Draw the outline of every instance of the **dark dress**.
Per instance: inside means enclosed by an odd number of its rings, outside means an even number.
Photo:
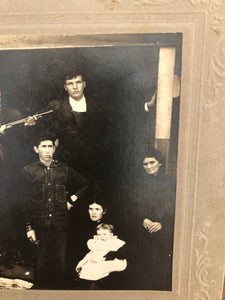
[[[131,186],[127,192],[129,204],[129,214],[127,211],[127,223],[130,228],[127,233],[130,264],[130,277],[131,289],[160,290],[172,290],[172,267],[173,245],[174,222],[175,206],[175,184],[169,176],[160,173],[155,176],[145,174],[132,188]],[[154,222],[161,222],[162,229],[154,233],[150,233],[143,225],[144,218],[147,218]]]

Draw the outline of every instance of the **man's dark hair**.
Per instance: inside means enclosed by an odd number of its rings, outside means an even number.
[[[64,78],[64,84],[66,84],[66,80],[70,80],[79,76],[83,77],[82,78],[82,81],[85,81],[84,74],[81,72],[77,70],[78,71],[71,72],[67,74]]]
[[[51,140],[53,142],[53,146],[54,145],[56,138],[55,139],[54,135],[49,134],[51,135],[45,134],[47,135],[42,135],[35,138],[33,144],[34,146],[38,147],[39,145],[42,141]]]

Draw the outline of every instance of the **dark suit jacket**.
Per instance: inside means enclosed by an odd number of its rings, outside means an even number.
[[[104,127],[104,123],[105,115],[104,117],[103,107],[94,101],[87,100],[87,112],[73,112],[68,100],[70,99],[66,98],[61,102],[54,102],[55,111],[37,122],[36,133],[45,135],[48,132],[53,133],[59,140],[59,146],[56,151],[55,158],[63,162],[82,173],[87,178],[86,170],[88,170],[89,175],[95,168],[104,147],[102,147],[102,140]]]
[[[95,113],[89,103],[87,103],[87,112],[73,112],[68,99],[65,99],[62,103],[58,109],[53,116],[54,119],[53,128],[56,134],[64,148],[69,148],[72,150],[83,147],[87,145],[87,139],[91,143],[93,143],[93,139],[96,135],[98,128],[97,128]]]

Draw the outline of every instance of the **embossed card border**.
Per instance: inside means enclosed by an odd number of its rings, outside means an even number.
[[[85,0],[81,1],[73,0],[17,1],[2,1],[0,3],[0,49],[6,49],[41,48],[83,46],[95,46],[99,39],[79,39],[79,36],[84,36],[100,34],[129,34],[179,32],[183,32],[182,73],[180,124],[179,141],[178,168],[178,180],[175,237],[175,257],[173,277],[173,292],[143,291],[84,292],[72,291],[0,291],[1,299],[81,299],[142,299],[217,300],[221,299],[222,291],[225,255],[224,234],[225,223],[224,219],[225,204],[224,183],[225,179],[223,167],[224,157],[224,129],[223,114],[225,103],[225,4],[225,0]]]

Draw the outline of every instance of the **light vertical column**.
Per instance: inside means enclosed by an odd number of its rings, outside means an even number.
[[[155,143],[155,147],[161,151],[165,159],[165,167],[167,171],[168,164],[169,148],[170,138],[171,118],[172,112],[173,90],[174,69],[175,61],[175,48],[169,47],[160,47],[159,58],[158,75],[157,94],[156,117]]]
[[[2,98],[1,97],[2,95],[0,90],[0,126],[3,125],[2,122],[2,102],[1,104]],[[4,161],[4,153],[2,144],[0,142],[0,160]]]

